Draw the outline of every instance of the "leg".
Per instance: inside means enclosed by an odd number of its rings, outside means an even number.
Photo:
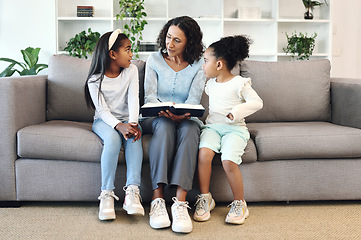
[[[97,119],[94,123],[92,128],[95,133],[102,139],[104,145],[101,156],[101,173],[102,181],[101,190],[110,190],[114,189],[115,172],[117,167],[119,154],[122,142],[121,138],[118,132],[100,119]]]
[[[172,121],[164,117],[159,117],[157,118],[151,118],[147,119],[142,122],[142,127],[144,132],[153,134],[150,144],[149,149],[149,156],[151,175],[153,191],[153,200],[157,198],[163,198],[163,193],[164,185],[168,183],[168,170],[172,160],[174,156],[175,142],[175,123]]]
[[[170,184],[178,186],[182,188],[185,192],[191,190],[193,182],[194,173],[195,173],[198,151],[200,128],[199,124],[197,122],[190,120],[179,123],[177,126],[177,136],[176,153],[174,159],[172,170],[172,174]]]
[[[234,197],[234,200],[243,200],[244,198],[244,193],[243,180],[241,172],[239,168],[238,164],[228,160],[223,160],[222,163],[224,169]]]
[[[200,138],[200,144],[199,148],[200,148],[198,156],[198,172],[199,186],[201,194],[205,194],[209,193],[210,179],[211,179],[212,163],[215,153],[219,153],[220,149],[221,141],[221,136],[217,131],[212,128],[212,125],[206,125],[202,130]]]
[[[203,147],[199,150],[198,161],[198,172],[199,186],[201,194],[204,194],[209,193],[209,189],[211,176],[212,168],[212,161],[215,154],[215,152],[209,148]]]
[[[243,180],[241,172],[239,168],[239,164],[241,164],[242,160],[241,158],[244,153],[244,150],[247,144],[249,138],[249,134],[247,130],[241,129],[240,131],[228,133],[222,138],[222,150],[221,148],[222,155],[222,164],[224,169],[234,197],[234,200],[244,200],[244,193]]]
[[[137,141],[133,142],[135,138],[131,138],[127,140],[123,139],[124,140],[125,156],[127,168],[127,179],[126,186],[131,185],[135,185],[140,186],[141,180],[141,171],[143,158],[142,139],[142,138]]]

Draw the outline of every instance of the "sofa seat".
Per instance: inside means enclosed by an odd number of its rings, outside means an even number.
[[[67,121],[61,120],[52,120],[40,124],[28,126],[19,130],[17,134],[17,153],[20,158],[37,159],[63,160],[91,162],[100,162],[100,158],[102,149],[102,142],[100,138],[91,131],[92,123],[86,122]],[[245,153],[242,159],[244,163],[255,162],[257,159],[257,151],[254,143],[251,139],[246,148]],[[144,162],[149,162],[148,152],[151,135],[147,134],[143,136]],[[124,151],[122,147],[119,157],[119,164],[125,164]],[[219,157],[218,155],[215,160],[215,164],[220,164]]]
[[[348,127],[334,124],[327,122],[277,122],[275,123],[249,123],[248,127],[252,137],[255,141],[257,148],[259,161],[289,159],[321,159],[344,158],[361,158],[361,130],[356,128]]]

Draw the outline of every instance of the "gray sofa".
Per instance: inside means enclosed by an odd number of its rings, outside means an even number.
[[[264,108],[246,119],[251,135],[242,163],[240,167],[244,178],[245,194],[247,201],[347,200],[361,199],[361,80],[351,79],[330,79],[330,64],[328,60],[313,60],[298,62],[268,62],[246,61],[241,65],[241,74],[252,78],[254,88],[264,101]],[[83,87],[91,61],[59,55],[53,55],[49,63],[48,75],[0,78],[0,109],[1,113],[0,124],[1,129],[0,142],[0,202],[43,201],[96,201],[100,191],[100,157],[102,146],[100,139],[91,131],[93,112],[86,107],[83,95]],[[232,201],[232,194],[218,156],[216,154],[211,181],[211,190],[216,201],[227,202]],[[143,135],[144,156],[141,192],[144,202],[150,202],[152,193],[149,174],[148,151],[150,135]],[[122,188],[125,183],[125,163],[123,154],[120,153],[115,192],[120,198],[125,197]],[[141,87],[144,79],[144,61],[134,61],[139,70]],[[197,192],[197,177],[195,177],[194,188],[187,196],[192,202]],[[169,202],[173,189],[168,189],[165,196]],[[203,95],[202,104],[207,107],[207,97]],[[139,96],[143,96],[142,88]]]

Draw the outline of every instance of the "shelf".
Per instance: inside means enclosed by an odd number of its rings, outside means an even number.
[[[301,0],[181,0],[145,0],[145,10],[148,16],[144,19],[148,22],[143,33],[143,42],[156,42],[159,32],[167,21],[177,16],[188,15],[197,21],[203,33],[203,44],[207,46],[225,36],[236,35],[247,35],[254,41],[250,47],[250,59],[268,61],[287,60],[289,56],[281,51],[287,44],[285,33],[299,32],[311,34],[317,33],[313,58],[322,58],[331,59],[332,53],[331,39],[332,35],[331,7],[333,0],[328,0],[328,6],[315,7],[313,20],[302,19],[305,10]],[[92,31],[97,31],[101,34],[122,27],[122,21],[116,20],[116,16],[119,11],[119,0],[56,0],[56,37],[58,53],[61,53],[68,40],[76,34],[91,27]],[[94,17],[76,17],[76,5],[94,5]],[[138,52],[142,59],[146,59],[152,52]]]
[[[115,20],[114,18],[110,17],[57,17],[58,21],[110,21]]]

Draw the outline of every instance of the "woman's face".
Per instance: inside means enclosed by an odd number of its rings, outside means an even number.
[[[187,39],[184,33],[178,26],[173,25],[169,27],[166,37],[166,45],[168,56],[171,57],[179,56],[182,57],[186,47],[187,41]]]

